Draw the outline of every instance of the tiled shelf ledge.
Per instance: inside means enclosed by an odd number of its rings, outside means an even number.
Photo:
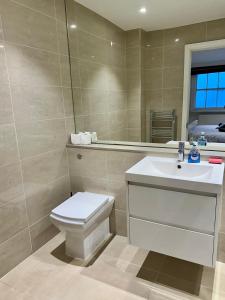
[[[90,145],[74,145],[68,142],[67,147],[68,148],[74,148],[99,150],[127,152],[146,153],[159,153],[166,154],[164,153],[171,154],[177,154],[177,147],[174,145],[169,145],[155,144],[154,146],[146,144],[146,146],[142,146],[134,145],[134,143],[129,144],[125,145],[121,143],[114,144],[110,143],[109,144],[103,143],[94,143]],[[214,150],[212,149],[201,150],[201,155],[206,157],[211,156],[217,156],[224,157],[225,159],[225,146],[224,149],[219,150],[215,148]],[[188,149],[186,149],[186,154],[188,151]]]

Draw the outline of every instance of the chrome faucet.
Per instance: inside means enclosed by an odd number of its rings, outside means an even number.
[[[184,160],[184,153],[185,143],[183,142],[179,142],[178,155],[178,162],[183,162]]]

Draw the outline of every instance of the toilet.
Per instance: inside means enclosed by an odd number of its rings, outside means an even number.
[[[66,254],[71,257],[81,260],[87,260],[94,255],[96,251],[105,241],[109,239],[111,235],[109,229],[109,216],[112,210],[114,201],[114,197],[106,195],[84,192],[78,192],[51,211],[50,218],[53,224],[66,234]]]

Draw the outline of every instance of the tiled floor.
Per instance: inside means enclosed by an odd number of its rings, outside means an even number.
[[[19,265],[0,280],[0,300],[7,300],[99,300],[139,300],[137,299],[163,300],[184,299],[221,300],[225,299],[225,264],[218,263],[215,271],[209,268],[203,268],[195,264],[189,263],[169,257],[146,251],[127,244],[127,239],[120,236],[115,237],[96,260],[90,266],[86,267],[81,265],[76,261],[72,260],[64,255],[64,238],[61,233],[53,239]]]

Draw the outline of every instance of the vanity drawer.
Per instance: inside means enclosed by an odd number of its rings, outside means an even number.
[[[207,233],[214,233],[215,216],[216,208],[216,197],[211,197],[180,192],[166,190],[147,187],[134,185],[129,185],[129,213],[131,216],[159,223],[176,226]]]
[[[130,225],[129,232],[130,242],[134,245],[142,248],[178,258],[189,261],[208,266],[213,266],[213,247],[214,237],[210,235],[191,231],[183,229],[155,223],[134,218],[130,218],[129,221]]]

